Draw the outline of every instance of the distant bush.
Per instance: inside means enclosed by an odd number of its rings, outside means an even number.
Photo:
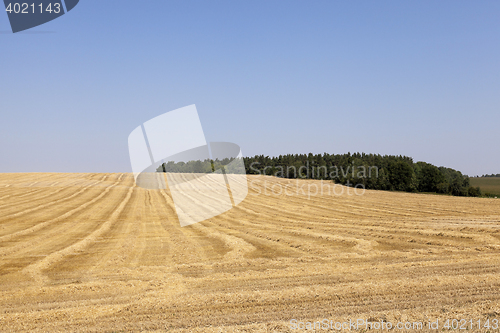
[[[481,191],[479,187],[474,187],[470,186],[468,190],[468,196],[473,197],[480,197],[481,195]]]

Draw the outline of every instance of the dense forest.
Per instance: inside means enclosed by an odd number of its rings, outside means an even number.
[[[489,175],[484,175],[481,177],[500,177],[500,174],[491,174]]]
[[[239,163],[231,163],[234,159],[195,161],[174,163],[170,162],[162,164],[156,171],[161,172],[212,172],[220,168],[224,165],[229,165],[229,173],[235,172],[239,173],[267,175],[285,178],[319,179],[332,181],[336,183],[348,186],[361,186],[368,189],[414,192],[430,192],[462,196],[481,196],[480,187],[470,187],[469,177],[454,169],[443,167],[439,167],[423,162],[413,162],[412,158],[404,156],[380,155],[360,153],[334,154],[310,154],[281,155],[277,157],[272,157],[261,155],[243,158],[245,170],[234,169]]]
[[[278,157],[258,156],[244,158],[247,174],[263,174],[289,178],[306,178],[332,180],[336,183],[351,186],[362,184],[366,189],[391,190],[413,192],[431,192],[463,196],[481,196],[480,188],[470,186],[469,177],[451,168],[439,167],[423,162],[414,163],[412,158],[404,156],[379,155],[359,153],[349,154],[319,154],[315,155],[309,154],[282,155]]]

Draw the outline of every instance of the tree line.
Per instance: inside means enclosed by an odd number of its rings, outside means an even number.
[[[221,160],[217,159],[194,160],[185,162],[181,161],[178,162],[170,161],[166,163],[162,163],[156,170],[158,172],[181,173],[209,173],[214,172],[218,170],[223,170],[227,173],[243,174],[245,173],[245,169],[241,163],[232,163],[236,158],[225,158]]]
[[[443,167],[438,167],[425,162],[413,162],[412,157],[400,156],[358,153],[336,154],[290,154],[273,157],[261,155],[243,158],[244,170],[241,163],[233,163],[234,158],[219,160],[207,159],[203,161],[176,162],[170,161],[159,166],[157,172],[202,173],[209,173],[220,169],[227,173],[240,173],[265,175],[293,179],[308,179],[329,180],[339,184],[353,187],[360,186],[366,189],[415,192],[429,192],[447,194],[458,196],[481,196],[481,188],[471,186],[469,177],[454,169]]]
[[[331,180],[339,184],[350,186],[360,185],[367,189],[415,192],[431,192],[447,194],[458,196],[481,196],[481,191],[479,187],[471,187],[469,177],[454,169],[443,167],[438,167],[425,162],[413,162],[412,157],[361,153],[333,154],[310,154],[291,154],[274,157],[259,155],[244,158],[247,174],[254,174],[269,175],[286,178],[303,178]]]

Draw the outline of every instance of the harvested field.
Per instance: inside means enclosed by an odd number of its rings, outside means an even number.
[[[326,319],[340,322],[359,319],[397,323],[439,321],[441,331],[446,319],[500,320],[500,200],[375,191],[367,191],[362,195],[353,195],[352,189],[336,186],[337,193],[310,195],[302,192],[303,185],[320,185],[320,181],[306,180],[298,182],[300,191],[280,191],[285,185],[296,186],[296,181],[250,175],[249,195],[242,203],[228,212],[200,223],[180,228],[169,192],[135,187],[132,174],[0,174],[0,331],[62,331],[277,332],[291,331],[290,319],[305,322]],[[428,331],[424,328],[397,331]]]

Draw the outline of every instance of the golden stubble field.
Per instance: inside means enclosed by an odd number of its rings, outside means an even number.
[[[292,332],[290,320],[294,319],[303,322],[327,319],[337,322],[359,319],[397,323],[439,321],[441,328],[445,319],[500,319],[500,200],[374,191],[368,191],[363,195],[334,195],[272,194],[279,186],[294,182],[270,177],[250,176],[249,196],[234,209],[203,222],[180,228],[169,192],[136,188],[131,174],[0,174],[0,331],[74,332],[82,331],[111,332],[147,331],[218,332]],[[303,180],[300,184],[319,182]]]

